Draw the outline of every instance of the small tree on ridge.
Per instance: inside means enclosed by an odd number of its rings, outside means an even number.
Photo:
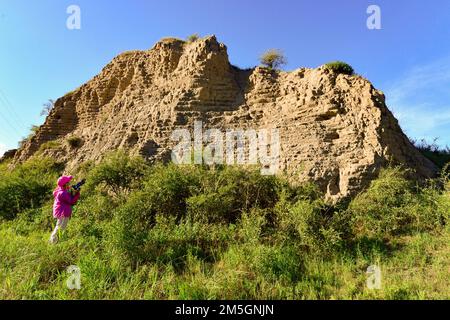
[[[270,69],[277,69],[286,64],[287,60],[281,50],[277,49],[270,49],[266,51],[260,56],[260,63],[264,65]]]

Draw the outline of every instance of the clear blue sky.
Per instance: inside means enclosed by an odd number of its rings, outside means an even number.
[[[227,45],[231,63],[245,68],[258,65],[258,57],[266,48],[281,48],[285,53],[289,62],[285,69],[295,69],[303,66],[315,67],[332,60],[343,60],[353,65],[357,72],[365,76],[387,95],[389,107],[393,110],[405,132],[412,137],[432,139],[439,136],[440,145],[450,145],[450,0],[371,0],[310,0],[251,1],[247,0],[183,0],[155,1],[123,0],[119,1],[87,0],[0,0],[0,154],[6,149],[16,147],[18,140],[27,135],[32,124],[42,124],[44,118],[39,116],[43,103],[49,99],[55,99],[74,89],[95,75],[116,55],[125,50],[150,48],[160,37],[171,36],[184,38],[193,33],[202,35],[215,34],[219,40]],[[381,7],[382,30],[367,30],[367,8],[371,3]],[[67,7],[76,3],[81,9],[81,30],[66,29]]]

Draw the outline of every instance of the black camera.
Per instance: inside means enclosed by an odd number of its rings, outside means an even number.
[[[84,179],[82,180],[76,184],[77,185],[72,186],[73,190],[78,191],[80,191],[81,187],[86,183],[86,179]]]

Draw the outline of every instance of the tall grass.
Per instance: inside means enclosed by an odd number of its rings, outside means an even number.
[[[253,168],[159,165],[149,166],[139,158],[131,158],[120,152],[109,155],[101,164],[85,164],[76,172],[76,178],[86,177],[88,182],[67,229],[58,245],[50,246],[47,241],[54,222],[51,216],[51,192],[62,169],[48,158],[33,159],[10,172],[5,165],[0,167],[0,257],[0,299],[422,299],[426,298],[443,299],[450,297],[448,281],[450,277],[450,234],[448,224],[450,201],[447,178],[420,187],[408,179],[405,170],[398,168],[385,169],[369,188],[349,202],[330,207],[314,185],[292,186],[280,178],[262,176]],[[382,290],[369,290],[365,284],[367,266],[378,264],[383,272]],[[81,290],[69,290],[66,285],[69,265],[77,265],[81,271]]]

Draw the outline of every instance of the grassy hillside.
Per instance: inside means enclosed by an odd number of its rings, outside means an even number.
[[[450,181],[444,176],[423,186],[407,180],[405,170],[398,168],[385,169],[367,191],[348,201],[332,206],[325,203],[314,185],[291,186],[281,177],[261,176],[258,170],[229,167],[213,167],[162,165],[149,166],[141,158],[130,158],[121,153],[114,153],[99,165],[84,164],[74,173],[77,179],[86,177],[88,182],[82,192],[82,199],[75,208],[73,217],[59,244],[52,246],[47,242],[54,223],[52,216],[52,188],[64,168],[50,159],[36,158],[9,172],[6,164],[0,164],[0,299],[426,299],[450,299],[450,229],[448,225],[450,209]],[[382,288],[378,290],[369,289],[366,284],[368,266],[376,264],[382,268]],[[66,270],[72,264],[81,269],[81,290],[69,290],[65,284],[69,276]]]

